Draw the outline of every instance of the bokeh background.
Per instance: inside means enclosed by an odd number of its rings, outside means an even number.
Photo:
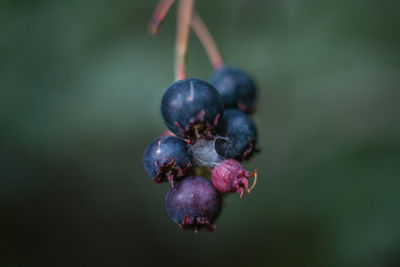
[[[226,0],[222,1],[202,0],[195,5],[213,33],[226,62],[244,68],[254,76],[260,88],[259,109],[254,118],[258,126],[261,152],[244,165],[249,169],[258,168],[260,177],[256,189],[242,201],[236,194],[228,197],[214,233],[201,232],[197,235],[181,230],[169,220],[164,210],[164,197],[169,185],[155,186],[143,171],[141,160],[145,146],[164,130],[159,105],[163,92],[173,80],[173,55],[176,9],[169,14],[158,37],[149,37],[146,26],[157,1],[88,0],[84,1],[9,1],[1,1],[0,15],[0,266],[151,266],[163,265],[186,266],[400,266],[400,92],[400,66],[399,1],[379,0],[324,1],[272,0],[264,1]],[[196,37],[191,35],[189,54],[189,76],[207,79],[211,70],[207,57]]]

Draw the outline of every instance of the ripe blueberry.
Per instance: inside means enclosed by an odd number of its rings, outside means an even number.
[[[172,220],[172,221],[185,228],[193,228],[196,232],[199,228],[203,227],[211,231],[215,229],[214,221],[216,220],[220,213],[221,209],[221,196],[208,179],[197,176],[192,176],[184,179],[179,182],[172,188],[170,188],[166,196],[165,203],[167,213]]]
[[[220,94],[223,100],[225,108],[236,108],[246,113],[250,113],[254,111],[255,107],[255,103],[257,92],[257,88],[254,81],[248,74],[241,70],[237,68],[229,67],[224,67],[224,68],[214,71],[210,78],[210,82],[217,90]]]
[[[229,159],[222,162],[215,167],[212,172],[212,182],[215,188],[221,193],[239,192],[241,199],[244,193],[249,193],[255,185],[257,175],[256,171],[250,174],[247,170],[245,170],[239,162],[233,159]],[[248,184],[249,186],[248,178],[254,176],[255,179],[252,187],[249,189]]]
[[[248,159],[256,150],[255,145],[257,141],[257,130],[255,124],[249,116],[238,110],[234,109],[225,110],[223,118],[220,121],[216,130],[217,133],[223,137],[217,139],[215,143],[215,149],[219,155],[226,159],[231,158],[239,160]]]
[[[198,79],[184,79],[173,83],[167,90],[162,98],[161,109],[162,115],[166,125],[173,133],[180,137],[184,137],[193,141],[199,138],[205,138],[212,139],[212,131],[218,123],[219,118],[223,115],[223,102],[219,94],[213,86],[206,82]]]
[[[174,136],[164,136],[155,140],[149,145],[145,151],[143,159],[144,168],[153,181],[158,184],[165,181],[170,181],[173,186],[173,180],[177,180],[185,176],[191,168],[193,164],[191,147],[184,141]]]

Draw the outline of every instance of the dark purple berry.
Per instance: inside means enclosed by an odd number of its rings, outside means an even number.
[[[221,196],[208,179],[197,176],[192,176],[183,179],[172,188],[169,189],[165,201],[167,213],[172,220],[174,222],[184,228],[193,228],[196,232],[199,228],[204,227],[209,230],[214,230],[215,228],[214,222],[220,214],[221,208]]]
[[[215,87],[220,94],[222,98],[226,109],[231,108],[241,109],[240,110],[246,113],[250,113],[254,111],[255,107],[255,103],[257,92],[257,88],[254,81],[248,74],[241,70],[237,68],[229,67],[224,67],[224,68],[214,71],[210,79],[210,83]]]
[[[143,162],[145,170],[156,184],[170,180],[171,184],[174,180],[178,180],[186,175],[193,165],[192,154],[191,148],[185,141],[173,136],[164,136],[153,141],[147,148],[144,153]]]
[[[236,109],[225,110],[223,118],[220,121],[216,130],[216,131],[221,137],[216,140],[215,145],[215,149],[220,156],[226,159],[232,158],[237,160],[248,159],[256,150],[255,146],[257,141],[257,130],[255,124],[249,116],[242,112]]]
[[[257,172],[249,173],[249,171],[245,170],[239,162],[233,159],[229,159],[220,163],[213,169],[212,174],[212,182],[215,188],[221,193],[226,194],[224,193],[238,192],[243,199],[243,193],[249,193],[255,185],[257,177]],[[255,179],[252,187],[249,190],[249,185],[248,178],[253,177],[253,175]]]
[[[172,132],[178,136],[194,140],[198,138],[212,138],[212,131],[218,123],[219,119],[223,114],[223,103],[221,97],[213,86],[204,81],[196,79],[184,79],[173,83],[167,90],[162,98],[161,109],[162,115],[166,125]]]

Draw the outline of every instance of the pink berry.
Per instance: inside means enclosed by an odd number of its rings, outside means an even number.
[[[214,186],[219,192],[224,193],[238,192],[243,199],[243,193],[249,193],[254,187],[256,183],[257,177],[257,172],[255,171],[251,173],[242,167],[242,166],[237,160],[231,159],[227,159],[218,164],[212,171],[212,182]],[[253,185],[249,189],[249,183],[247,178],[254,177]]]

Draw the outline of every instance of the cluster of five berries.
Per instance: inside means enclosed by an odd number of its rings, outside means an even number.
[[[242,198],[244,193],[249,193],[255,184],[257,176],[256,170],[252,174],[244,169],[239,162],[244,159],[248,159],[256,150],[257,130],[253,120],[246,114],[254,111],[257,90],[254,82],[249,75],[237,68],[225,67],[218,50],[209,32],[199,16],[192,13],[194,0],[180,0],[178,8],[176,55],[176,82],[169,87],[162,98],[161,111],[165,123],[169,130],[149,145],[145,151],[143,159],[144,168],[155,183],[170,182],[171,187],[167,194],[165,202],[168,215],[175,223],[185,228],[192,228],[196,231],[201,227],[211,230],[215,229],[214,223],[221,211],[221,195],[232,192],[239,192]],[[190,24],[205,47],[215,71],[212,76],[209,83],[198,79],[186,79],[186,66],[185,61]],[[160,0],[150,24],[151,33],[157,33],[160,25],[174,0]],[[249,188],[248,178],[255,177],[253,185]],[[211,182],[206,178],[196,175],[208,176],[211,171]]]

